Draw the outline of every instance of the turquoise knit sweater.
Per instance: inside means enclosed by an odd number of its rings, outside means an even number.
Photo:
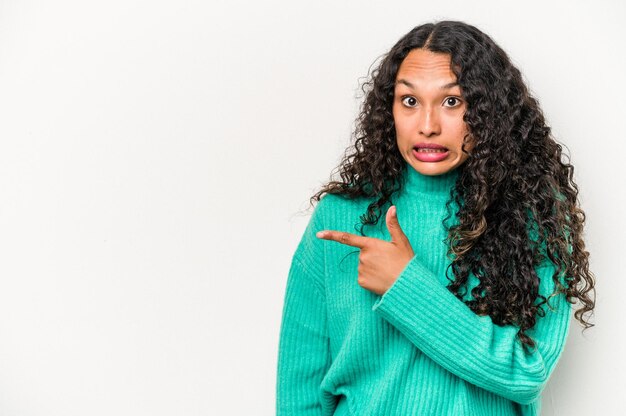
[[[364,198],[350,200],[334,195],[325,195],[318,203],[293,257],[287,281],[280,334],[276,386],[278,415],[350,415],[354,416],[415,415],[540,415],[541,394],[563,350],[571,317],[571,306],[562,294],[550,300],[551,309],[543,305],[546,315],[537,319],[536,326],[526,332],[537,342],[537,349],[531,353],[525,351],[516,335],[517,327],[495,325],[489,316],[478,316],[446,289],[447,247],[445,243],[447,232],[441,222],[447,215],[445,203],[458,176],[458,170],[439,176],[422,175],[407,164],[405,172],[406,185],[394,198],[398,219],[416,254],[389,289],[381,296],[367,290],[357,283],[358,249],[332,241],[318,239],[315,235],[318,230],[337,230],[358,234],[355,226],[371,201]],[[540,293],[546,296],[553,292],[553,264],[545,263],[536,269],[540,280]],[[367,226],[364,231],[367,236],[391,241],[383,215],[376,226]],[[470,290],[479,282],[470,276]]]

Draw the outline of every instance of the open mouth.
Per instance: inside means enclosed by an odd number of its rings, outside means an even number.
[[[414,148],[417,152],[424,153],[444,153],[448,150],[445,148],[431,148],[418,147]]]
[[[414,146],[414,151],[421,153],[444,153],[448,151],[446,147],[436,144],[435,144],[420,143]]]
[[[449,150],[443,146],[437,144],[431,143],[419,143],[413,147],[413,155],[418,161],[431,163],[440,162],[447,159],[449,155]]]

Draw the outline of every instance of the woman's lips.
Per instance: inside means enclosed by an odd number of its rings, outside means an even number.
[[[422,142],[414,145],[414,148],[423,148],[438,149],[442,149],[447,150],[447,148],[441,145],[434,143],[430,143]]]
[[[449,153],[448,149],[442,146],[434,144],[417,144],[413,149],[413,154],[416,159],[423,162],[438,162],[445,159]]]

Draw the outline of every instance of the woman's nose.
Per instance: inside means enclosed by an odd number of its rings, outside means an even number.
[[[433,135],[440,134],[441,130],[440,122],[438,113],[436,109],[430,108],[423,108],[423,111],[420,112],[418,123],[418,134],[428,137]]]

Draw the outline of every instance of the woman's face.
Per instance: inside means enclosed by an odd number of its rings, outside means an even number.
[[[467,133],[467,128],[463,118],[467,103],[461,98],[461,89],[456,83],[456,77],[449,67],[451,62],[449,54],[437,53],[422,49],[413,49],[401,63],[396,78],[393,106],[393,114],[399,151],[404,159],[418,172],[427,175],[441,175],[459,167],[468,157],[461,149],[464,137]],[[465,150],[471,150],[471,146],[468,142]]]

